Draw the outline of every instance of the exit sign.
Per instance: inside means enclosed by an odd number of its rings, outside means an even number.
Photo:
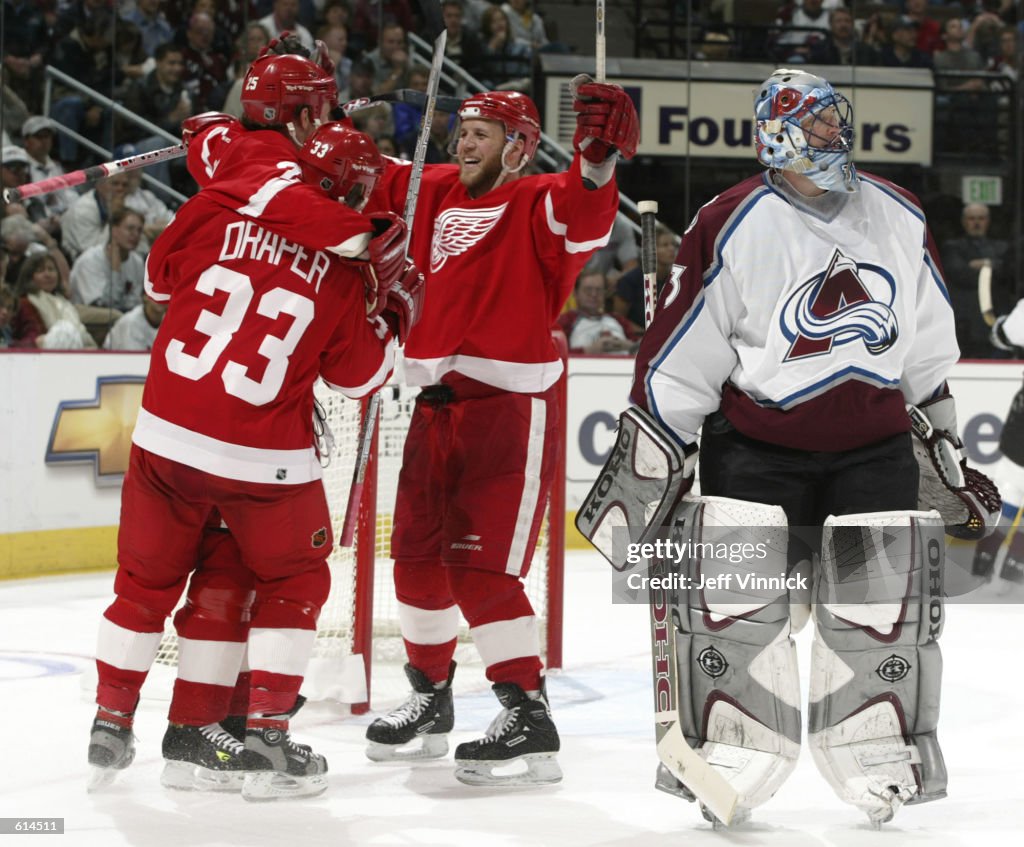
[[[1002,205],[1002,178],[998,176],[988,176],[970,175],[962,177],[962,195],[964,203],[982,203],[988,205]]]

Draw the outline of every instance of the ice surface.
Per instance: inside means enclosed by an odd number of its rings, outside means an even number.
[[[1024,620],[1024,605],[949,606],[944,638],[945,677],[940,734],[950,775],[949,799],[902,810],[879,834],[870,829],[866,816],[838,800],[817,773],[806,749],[793,776],[751,822],[730,833],[713,833],[694,805],[656,792],[646,606],[611,605],[610,571],[597,554],[570,553],[566,577],[565,670],[549,678],[549,692],[564,746],[560,758],[565,780],[556,787],[502,790],[470,788],[453,780],[451,759],[412,765],[374,765],[363,756],[363,732],[369,717],[341,717],[327,705],[310,705],[294,720],[294,735],[328,756],[331,788],[319,799],[256,805],[235,796],[172,792],[159,787],[160,743],[165,726],[167,702],[143,702],[137,720],[138,758],[105,794],[86,795],[86,746],[94,706],[81,693],[81,676],[91,663],[98,619],[111,597],[111,574],[0,583],[0,690],[3,694],[3,750],[0,759],[0,817],[64,817],[66,832],[59,844],[155,847],[216,847],[220,845],[366,845],[370,847],[547,845],[621,847],[698,847],[715,844],[859,847],[882,845],[999,845],[1015,843],[1024,829],[1021,764],[1024,759],[1024,696],[1019,647]],[[455,743],[477,736],[497,713],[497,704],[489,690],[461,691],[457,676]],[[801,665],[806,671],[810,628],[799,635]]]

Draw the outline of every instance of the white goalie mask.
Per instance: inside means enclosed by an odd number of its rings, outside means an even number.
[[[854,130],[852,124],[852,106],[844,96],[837,93],[826,79],[801,70],[778,69],[758,88],[754,102],[757,156],[764,166],[778,170],[789,170],[806,176],[821,188],[828,190],[842,189],[856,191],[856,171],[852,161]]]

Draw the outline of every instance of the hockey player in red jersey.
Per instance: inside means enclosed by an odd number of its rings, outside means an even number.
[[[140,689],[159,644],[165,619],[177,603],[214,515],[224,519],[253,578],[256,596],[248,638],[250,691],[244,751],[237,751],[237,769],[246,771],[242,792],[250,800],[321,793],[326,787],[324,758],[291,741],[287,730],[330,581],[326,560],[332,546],[331,523],[313,439],[313,383],[319,376],[331,387],[353,397],[363,397],[390,376],[395,338],[402,340],[418,316],[422,276],[393,250],[388,261],[342,260],[325,249],[307,248],[272,228],[270,222],[301,220],[313,203],[345,201],[363,207],[384,163],[368,137],[335,123],[317,128],[299,154],[303,182],[281,191],[268,181],[260,215],[225,202],[216,191],[204,190],[184,205],[153,247],[147,265],[147,294],[169,308],[154,347],[123,490],[115,600],[102,619],[97,654],[99,707],[89,746],[94,788],[105,784],[135,756],[131,722]],[[197,597],[206,626],[230,625],[238,614],[238,585]],[[223,677],[223,651],[190,658],[191,681],[232,683],[237,664]],[[392,215],[381,220],[386,233],[373,240],[403,245],[405,226]],[[371,236],[365,233],[352,249],[363,255]],[[230,747],[229,738],[206,739]]]
[[[902,806],[945,796],[946,773],[936,734],[940,681],[942,532],[978,538],[999,513],[999,492],[964,460],[946,377],[958,357],[950,300],[920,203],[910,192],[852,165],[852,107],[827,81],[804,70],[779,70],[772,74],[755,92],[756,152],[766,171],[723,192],[699,210],[686,233],[637,358],[631,408],[621,417],[619,443],[642,430],[678,459],[679,483],[664,492],[665,515],[647,526],[683,527],[692,539],[781,539],[762,556],[721,565],[706,557],[682,563],[696,586],[714,572],[775,587],[755,592],[681,590],[674,610],[678,724],[687,742],[737,795],[734,823],[771,798],[795,766],[801,741],[800,688],[792,633],[806,623],[811,598],[816,635],[811,664],[808,740],[817,766],[841,799],[864,811],[879,826]],[[603,504],[628,500],[616,491],[640,490],[650,472],[609,471],[619,482],[584,500],[585,531],[600,547],[614,518]],[[656,783],[661,789],[692,800],[703,790],[698,767],[690,785],[666,756]],[[683,497],[692,482],[700,430],[700,497]],[[789,595],[812,560],[807,595]]]
[[[409,660],[405,669],[414,690],[405,705],[373,722],[367,732],[371,760],[444,756],[453,720],[452,683],[459,612],[465,617],[503,710],[483,738],[456,749],[456,777],[467,784],[530,784],[560,781],[558,736],[545,694],[537,620],[523,587],[553,474],[557,428],[554,386],[563,369],[549,332],[587,258],[608,241],[619,201],[613,172],[618,153],[631,158],[638,142],[638,120],[631,101],[620,87],[585,80],[575,89],[578,120],[573,161],[567,173],[525,175],[540,140],[540,119],[531,99],[514,91],[473,94],[460,107],[455,149],[457,164],[425,167],[410,253],[426,272],[428,308],[404,348],[406,380],[421,387],[406,443],[396,503],[392,550],[401,629]],[[397,209],[404,202],[411,168],[389,163],[384,190],[373,201]],[[495,775],[494,768],[518,760],[528,767],[513,775]]]

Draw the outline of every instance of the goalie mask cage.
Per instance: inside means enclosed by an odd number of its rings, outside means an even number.
[[[391,384],[382,388],[379,418],[370,453],[353,548],[343,548],[338,545],[354,469],[360,423],[368,401],[353,401],[318,384],[316,394],[326,413],[335,444],[323,477],[331,512],[336,545],[329,560],[332,582],[330,595],[321,612],[315,644],[302,691],[310,700],[331,700],[351,705],[353,714],[368,711],[371,700],[382,705],[405,695],[409,686],[401,670],[406,658],[400,633],[389,549],[393,510],[404,445],[418,389]],[[548,670],[562,667],[562,603],[564,558],[566,373],[559,382],[560,435],[554,480],[525,587],[540,623],[542,657]],[[483,684],[482,665],[472,646],[467,625],[461,621],[456,658],[460,665],[458,679],[474,672]],[[177,641],[170,618],[157,658],[159,664],[176,665]]]

